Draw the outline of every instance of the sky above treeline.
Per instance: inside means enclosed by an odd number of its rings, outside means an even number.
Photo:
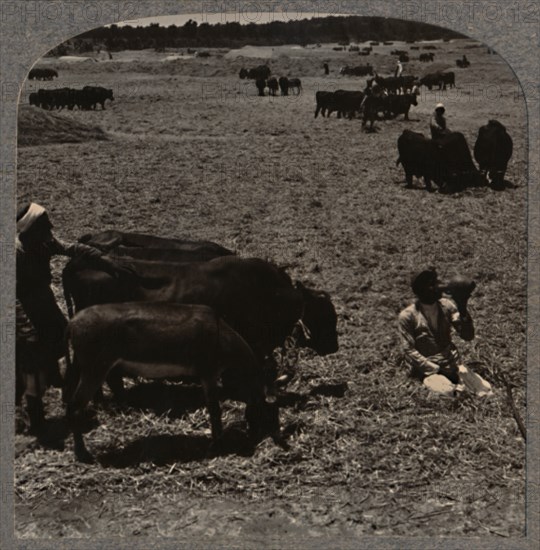
[[[118,26],[124,26],[129,25],[135,27],[139,26],[143,27],[155,24],[165,27],[173,25],[182,26],[189,20],[196,21],[198,24],[205,23],[213,24],[237,22],[241,24],[263,24],[278,21],[284,22],[294,20],[311,19],[317,17],[340,16],[345,16],[348,14],[326,13],[321,13],[314,11],[296,11],[292,9],[285,11],[279,8],[272,12],[246,12],[232,7],[227,11],[221,11],[218,13],[211,13],[202,10],[198,13],[174,15],[159,16],[123,21],[116,24]]]

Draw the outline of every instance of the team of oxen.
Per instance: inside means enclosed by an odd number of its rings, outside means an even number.
[[[105,109],[105,104],[106,100],[114,101],[113,90],[98,86],[86,86],[81,89],[74,89],[66,87],[54,89],[40,89],[36,92],[29,94],[29,104],[48,110],[61,109],[66,108],[69,110],[73,110],[75,106],[82,110],[95,110],[99,104],[102,110]]]
[[[259,96],[265,96],[268,88],[268,95],[275,96],[279,93],[283,96],[288,96],[290,92],[299,95],[302,90],[302,84],[300,78],[291,78],[284,76],[279,77],[271,76],[271,69],[266,65],[261,65],[257,67],[249,69],[242,68],[239,73],[240,79],[249,79],[254,80]]]
[[[338,118],[346,117],[350,119],[359,113],[363,113],[363,124],[370,120],[370,128],[373,128],[373,122],[381,115],[386,118],[390,118],[403,114],[405,120],[408,120],[408,114],[411,107],[417,105],[417,96],[422,85],[432,90],[434,86],[438,86],[439,90],[446,90],[447,86],[451,88],[455,87],[455,72],[434,72],[419,78],[413,75],[395,76],[382,77],[376,74],[373,78],[367,80],[367,87],[362,91],[348,91],[344,90],[316,92],[316,101],[315,118],[320,114],[324,117],[336,112]],[[369,66],[361,66],[354,68],[345,67],[341,69],[342,74],[371,74],[364,72]],[[381,93],[379,94],[372,93],[377,87]]]
[[[461,132],[451,132],[436,140],[426,138],[423,134],[404,129],[397,141],[399,156],[395,164],[402,164],[405,174],[407,187],[412,187],[413,176],[423,178],[427,191],[433,191],[432,181],[444,192],[460,191],[466,187],[484,186],[488,183],[495,189],[504,189],[506,170],[513,151],[513,142],[505,127],[498,120],[489,120],[487,124],[479,128],[474,148],[474,156],[479,168],[475,164],[465,137]]]
[[[105,256],[124,268],[122,278],[96,268],[96,264],[82,256],[71,260],[62,271],[63,286],[70,319],[66,334],[66,370],[63,397],[67,405],[67,416],[74,438],[74,449],[77,460],[88,462],[93,460],[84,443],[83,434],[94,426],[95,419],[86,406],[97,398],[105,380],[118,402],[126,397],[122,378],[126,376],[159,379],[198,381],[202,386],[210,419],[213,445],[219,446],[222,434],[220,400],[231,399],[246,402],[245,414],[250,438],[256,442],[269,434],[278,444],[285,444],[280,435],[279,414],[276,388],[286,383],[294,373],[276,362],[274,351],[309,347],[322,356],[338,351],[337,315],[329,295],[292,280],[285,270],[266,260],[240,257],[214,242],[172,239],[117,231],[107,231],[82,237],[79,241],[100,249]]]

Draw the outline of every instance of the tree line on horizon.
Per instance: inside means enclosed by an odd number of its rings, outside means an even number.
[[[198,47],[217,48],[240,48],[247,45],[260,46],[277,46],[287,44],[297,44],[303,46],[320,43],[340,43],[361,42],[370,40],[385,41],[409,41],[462,38],[465,36],[452,30],[428,24],[391,18],[354,16],[344,17],[329,17],[242,25],[236,21],[212,25],[189,20],[182,26],[171,25],[166,28],[156,23],[145,27],[121,26],[114,25],[93,29],[66,41],[51,50],[47,55],[56,56],[104,50],[111,51],[153,49]]]

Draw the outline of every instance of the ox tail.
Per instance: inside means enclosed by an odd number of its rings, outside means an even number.
[[[78,381],[78,377],[74,367],[74,359],[72,362],[70,351],[70,339],[71,335],[70,330],[70,324],[68,324],[65,330],[64,335],[63,344],[66,369],[64,377],[64,384],[62,390],[62,400],[64,404],[68,403],[74,393],[75,388]]]
[[[397,161],[396,159],[396,166],[397,166],[402,162],[401,157],[398,157]]]
[[[72,318],[74,313],[73,309],[73,305],[71,289],[72,272],[72,268],[68,265],[62,270],[62,283],[64,298],[65,300],[69,318]]]

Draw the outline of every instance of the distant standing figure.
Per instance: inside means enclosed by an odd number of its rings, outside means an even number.
[[[444,115],[445,111],[445,107],[442,103],[438,103],[432,116],[430,122],[430,127],[431,135],[433,140],[437,140],[450,133],[447,127],[446,119]]]
[[[329,73],[329,68],[328,63],[324,63],[323,66],[325,73],[325,75],[328,75]]]
[[[403,71],[403,66],[400,60],[399,62],[399,59],[396,66],[395,75],[397,77],[401,76],[401,75]]]

